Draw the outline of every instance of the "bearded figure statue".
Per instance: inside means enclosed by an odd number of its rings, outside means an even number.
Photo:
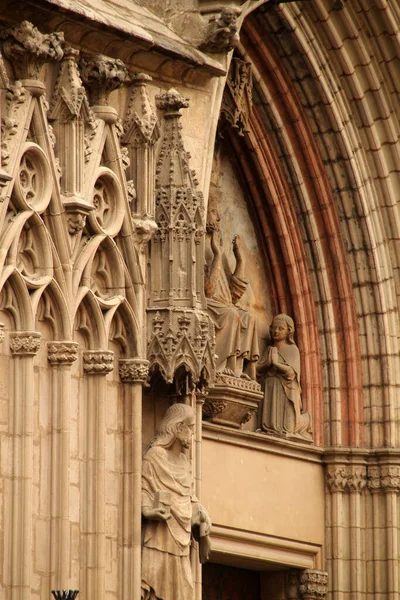
[[[199,543],[199,557],[201,562],[206,562],[210,549],[209,536],[211,524],[208,514],[196,498],[194,491],[194,481],[190,464],[185,451],[190,448],[195,424],[195,414],[190,406],[178,403],[169,407],[160,425],[156,436],[144,454],[142,466],[142,505],[143,527],[142,556],[142,600],[193,600],[194,594],[190,556],[191,541],[193,536]]]
[[[221,244],[221,232],[220,215],[216,200],[211,198],[209,202],[206,229],[209,241],[206,248],[205,292],[207,299],[207,306],[208,312],[214,322],[216,337],[217,370],[225,374],[252,380],[256,379],[256,363],[259,357],[259,352],[255,318],[251,312],[241,307],[239,303],[249,284],[245,276],[245,262],[242,237],[237,235],[233,238],[232,249],[236,262],[235,271],[231,270]]]

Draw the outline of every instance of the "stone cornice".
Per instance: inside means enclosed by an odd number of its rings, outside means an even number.
[[[118,58],[130,65],[131,57],[135,55],[135,68],[149,72],[148,50],[152,51],[153,57],[158,57],[163,63],[163,71],[169,81],[173,79],[178,80],[189,77],[188,68],[193,70],[193,76],[199,86],[203,73],[206,77],[204,83],[212,76],[224,76],[227,70],[217,61],[209,57],[169,29],[162,21],[145,8],[133,3],[124,7],[123,15],[110,11],[106,0],[99,0],[96,4],[96,8],[83,0],[78,4],[72,0],[33,0],[24,9],[24,17],[33,19],[37,26],[55,31],[62,27],[67,17],[69,23],[68,41],[71,45],[84,47],[91,52],[109,53],[109,48],[115,45],[118,49]],[[2,17],[15,21],[15,3],[11,0],[6,0],[2,7]],[[105,36],[103,28],[108,28]]]
[[[321,448],[304,444],[281,439],[261,433],[243,430],[227,428],[227,427],[203,421],[203,439],[207,439],[259,451],[304,461],[322,464],[323,449]]]

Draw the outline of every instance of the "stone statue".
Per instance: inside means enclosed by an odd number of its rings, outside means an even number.
[[[249,282],[244,276],[245,264],[242,239],[238,234],[233,238],[232,248],[236,261],[236,267],[233,274],[229,267],[227,259],[221,247],[221,237],[220,216],[216,200],[211,198],[209,202],[206,229],[210,239],[210,247],[206,249],[206,265],[205,292],[207,299],[207,309],[215,324],[217,364],[217,371],[230,375],[255,380],[256,372],[255,366],[259,357],[259,353],[255,319],[253,314],[237,305],[247,288]]]
[[[257,372],[266,374],[264,392],[264,399],[261,418],[261,429],[268,432],[291,435],[308,440],[312,440],[311,417],[309,413],[301,411],[302,404],[301,399],[300,374],[300,354],[293,338],[295,328],[293,320],[289,315],[281,314],[274,317],[270,327],[270,334],[273,345],[268,347],[266,360],[258,365]]]
[[[143,458],[142,479],[142,514],[144,518],[143,526],[142,559],[142,600],[193,600],[194,594],[190,557],[190,550],[192,535],[199,541],[200,561],[205,562],[208,558],[210,547],[208,535],[210,531],[211,524],[208,514],[198,501],[194,493],[194,481],[189,461],[184,451],[190,447],[195,425],[195,416],[192,407],[182,404],[173,404],[167,411],[160,425],[156,438],[152,441]]]
[[[202,50],[212,53],[227,52],[238,45],[240,39],[238,33],[237,18],[241,12],[239,8],[228,6],[222,9],[219,17],[212,17],[209,24],[204,42],[198,47]]]

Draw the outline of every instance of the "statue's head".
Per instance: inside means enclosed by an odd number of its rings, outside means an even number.
[[[283,338],[290,344],[295,344],[293,334],[294,336],[295,327],[293,319],[289,316],[285,314],[279,314],[274,317],[270,326],[270,336],[273,341],[277,341]]]
[[[224,7],[221,11],[221,18],[227,25],[231,25],[235,23],[237,19],[238,14],[240,14],[240,10],[236,8],[231,6],[226,6],[228,7]]]
[[[207,233],[211,233],[214,231],[220,231],[220,219],[221,221],[218,203],[217,198],[210,196],[208,204],[207,214],[206,229]]]
[[[189,448],[194,431],[195,419],[195,414],[192,407],[181,403],[177,403],[170,406],[167,410],[158,428],[156,439],[154,445],[161,446],[167,448],[171,446],[177,438],[179,439],[183,448]]]

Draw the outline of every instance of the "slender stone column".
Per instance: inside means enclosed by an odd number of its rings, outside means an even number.
[[[86,456],[84,494],[84,500],[82,504],[82,530],[85,536],[86,548],[86,580],[85,597],[103,600],[105,593],[105,467],[106,432],[105,407],[107,387],[105,376],[113,370],[113,352],[106,350],[91,350],[83,352],[83,367],[85,374],[89,376],[86,383]]]
[[[124,384],[124,404],[126,408],[124,414],[129,411],[130,422],[126,422],[124,429],[124,441],[123,446],[124,450],[123,493],[123,555],[123,577],[122,586],[126,595],[133,600],[140,600],[141,596],[141,484],[142,440],[142,389],[147,379],[149,361],[138,358],[132,359],[121,359],[119,363],[119,371],[121,380]]]
[[[400,596],[399,582],[400,574],[398,557],[399,553],[399,524],[398,509],[400,485],[400,474],[399,457],[395,451],[390,455],[384,456],[385,449],[379,459],[380,464],[371,465],[368,470],[368,486],[372,494],[373,507],[374,563],[374,589],[384,594],[388,600],[394,600]]]
[[[347,486],[347,465],[339,464],[329,464],[327,467],[327,485],[330,493],[327,499],[327,512],[329,511],[327,518],[330,524],[331,558],[331,574],[332,580],[330,586],[333,592],[333,598],[336,600],[343,600],[345,583],[344,574],[345,527],[346,527],[344,510],[345,502],[343,497],[343,493]]]
[[[31,594],[32,546],[32,491],[33,469],[33,436],[34,358],[40,347],[40,333],[31,331],[10,332],[10,348],[13,358],[13,396],[12,400],[13,412],[12,432],[13,436],[13,504],[11,512],[11,543],[10,547],[11,579],[11,600],[30,600]]]
[[[51,402],[52,410],[51,439],[51,543],[52,550],[51,557],[51,588],[67,589],[69,581],[70,563],[70,534],[69,513],[70,425],[70,402],[71,366],[78,356],[78,344],[71,341],[54,341],[47,344],[48,360],[53,367],[52,378]]]
[[[197,391],[195,395],[196,401],[195,411],[196,413],[196,427],[195,440],[194,463],[194,475],[196,495],[201,502],[202,480],[202,410],[205,399],[205,394]],[[198,553],[196,553],[194,564],[195,564],[194,575],[195,596],[195,600],[202,600],[202,566],[199,560]]]

